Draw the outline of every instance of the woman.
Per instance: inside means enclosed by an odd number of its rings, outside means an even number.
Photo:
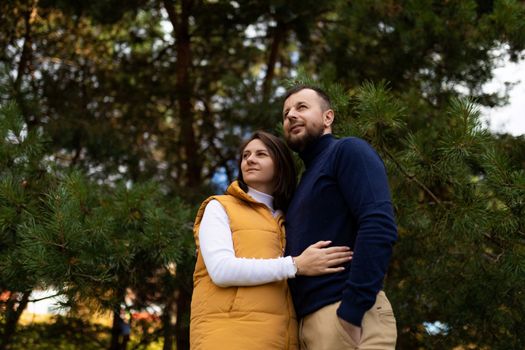
[[[283,141],[273,135],[263,132],[256,132],[241,148],[238,179],[229,186],[225,195],[211,197],[204,201],[197,214],[194,231],[198,254],[194,276],[194,289],[191,310],[190,341],[192,350],[227,349],[297,349],[297,323],[286,280],[298,274],[313,275],[338,272],[344,269],[341,265],[352,258],[348,247],[336,247],[324,248],[331,243],[323,240],[311,246],[297,257],[283,257],[285,240],[283,220],[283,214],[296,186],[296,175],[291,155]]]

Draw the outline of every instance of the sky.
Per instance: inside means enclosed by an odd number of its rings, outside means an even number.
[[[503,92],[505,89],[505,82],[518,83],[511,90],[509,94],[509,105],[496,108],[481,108],[482,118],[491,131],[499,133],[508,133],[516,136],[525,135],[525,61],[514,63],[508,61],[501,67],[494,70],[495,78],[484,86],[484,92]]]

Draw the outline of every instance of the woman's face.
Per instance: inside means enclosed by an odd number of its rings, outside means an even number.
[[[258,139],[254,139],[247,144],[242,153],[241,168],[243,178],[245,183],[249,186],[261,192],[272,194],[275,186],[275,169],[274,162],[267,148],[262,141]]]

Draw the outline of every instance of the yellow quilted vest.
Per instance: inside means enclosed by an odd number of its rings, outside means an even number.
[[[205,200],[198,211],[194,226],[194,235],[198,251],[194,275],[194,288],[191,306],[190,343],[192,350],[242,350],[297,349],[297,323],[287,283],[285,280],[257,286],[237,287],[218,287],[212,282],[200,253],[198,235],[200,224],[204,210],[209,201],[213,199],[218,200],[225,209],[229,219],[235,253],[237,257],[254,258],[275,258],[283,255],[284,243],[284,225],[282,217],[274,218],[266,206],[255,201],[240,188],[237,182],[233,182],[227,190],[226,195],[213,196]]]

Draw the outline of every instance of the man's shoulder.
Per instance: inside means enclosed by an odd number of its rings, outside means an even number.
[[[364,152],[368,153],[369,152],[375,152],[374,148],[366,141],[358,137],[347,137],[341,138],[336,140],[336,143],[334,149],[336,153],[354,154],[357,153],[361,154]]]

